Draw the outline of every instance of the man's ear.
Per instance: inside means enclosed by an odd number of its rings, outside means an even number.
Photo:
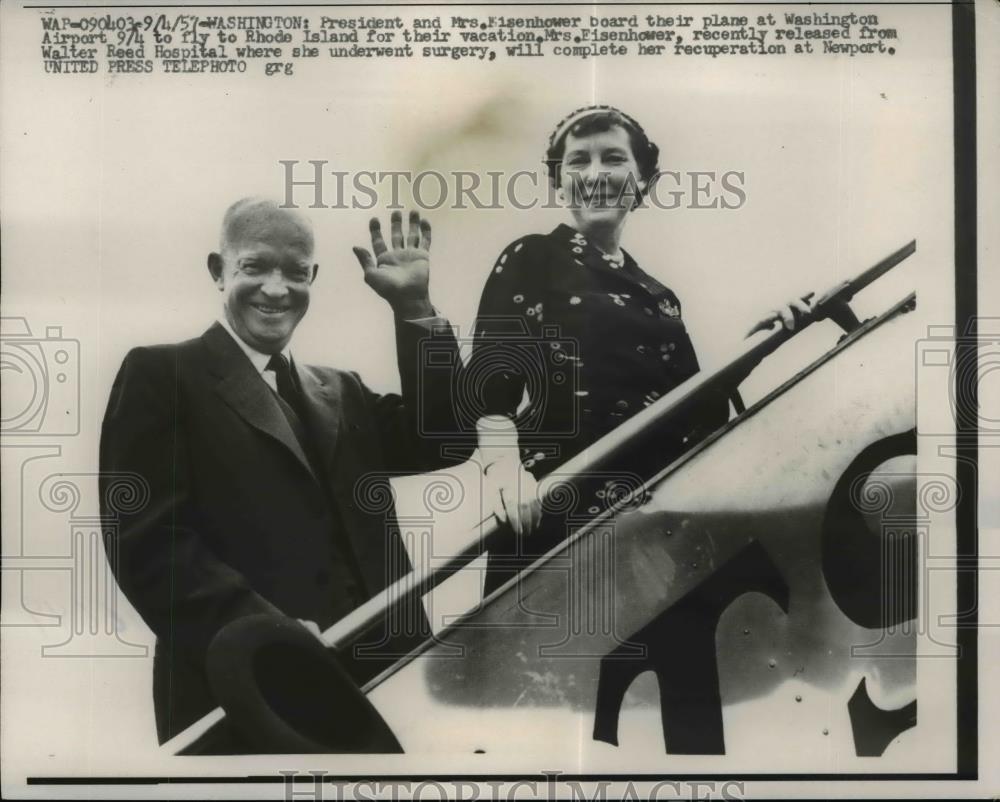
[[[223,261],[222,257],[219,253],[213,252],[207,256],[207,266],[214,282],[221,288],[221,284],[223,276]]]
[[[312,266],[312,274],[310,280],[310,284],[315,281],[317,276],[319,267],[318,262]]]

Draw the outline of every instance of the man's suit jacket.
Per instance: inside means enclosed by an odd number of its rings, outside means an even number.
[[[275,613],[315,621],[323,629],[410,569],[397,532],[387,479],[362,479],[372,472],[422,472],[456,462],[439,457],[440,442],[418,437],[416,415],[418,388],[421,393],[421,414],[436,433],[448,427],[451,389],[446,371],[419,373],[418,341],[429,333],[418,324],[397,323],[397,349],[403,396],[373,394],[355,374],[327,368],[297,366],[319,471],[309,461],[275,395],[231,336],[217,322],[201,337],[178,344],[136,348],[127,355],[112,388],[101,437],[101,474],[131,472],[148,484],[148,503],[135,512],[122,515],[105,546],[120,587],[158,638],[154,666],[154,704],[160,741],[173,736],[215,706],[204,673],[205,652],[214,635],[228,622],[253,613]],[[458,350],[451,334],[436,333],[439,348]]]

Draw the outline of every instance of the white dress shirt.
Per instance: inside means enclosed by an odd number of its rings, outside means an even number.
[[[276,374],[266,368],[272,356],[259,352],[240,338],[231,326],[225,315],[221,315],[217,320],[234,340],[247,356],[263,379],[274,392],[278,393]],[[407,322],[419,325],[430,331],[442,326],[451,326],[447,319],[436,314],[429,317],[408,320]],[[289,346],[287,345],[280,353],[288,360],[289,364],[293,364]]]
[[[249,345],[238,336],[224,316],[220,316],[219,322],[243,351],[266,383],[273,391],[277,393],[276,375],[273,370],[268,370],[267,367],[272,355],[261,353]],[[291,363],[291,352],[287,345],[280,353]]]

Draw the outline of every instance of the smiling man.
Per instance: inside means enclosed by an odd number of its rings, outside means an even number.
[[[118,527],[105,539],[109,559],[121,587],[157,638],[153,672],[153,691],[158,739],[165,742],[216,706],[205,677],[205,653],[214,636],[227,622],[261,612],[296,618],[315,631],[326,628],[410,569],[396,530],[393,509],[364,504],[362,499],[388,490],[386,472],[423,472],[457,461],[440,457],[439,442],[421,439],[416,400],[420,383],[422,421],[440,433],[450,418],[450,381],[446,373],[420,371],[419,341],[433,332],[436,352],[457,346],[445,321],[436,317],[428,296],[430,225],[412,213],[407,232],[398,213],[392,216],[390,245],[385,244],[377,219],[371,222],[372,251],[354,248],[368,284],[394,308],[402,395],[376,395],[354,373],[299,364],[291,353],[292,335],[309,308],[310,290],[317,277],[311,226],[301,215],[264,199],[243,199],[226,211],[218,251],[208,255],[208,269],[223,302],[222,316],[200,337],[178,344],[136,348],[127,355],[112,388],[101,439],[102,500],[112,475],[131,474],[148,489],[147,504],[118,516]],[[365,675],[378,667],[375,661],[356,670]],[[408,635],[418,639],[427,633],[421,625]]]
[[[236,340],[262,355],[278,353],[286,348],[296,327],[308,308],[310,288],[318,268],[312,261],[314,244],[311,229],[294,212],[278,210],[270,205],[245,199],[231,206],[224,218],[219,252],[208,256],[209,271],[224,299],[222,324]]]

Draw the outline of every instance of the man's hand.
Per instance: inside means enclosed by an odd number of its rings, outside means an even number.
[[[785,329],[789,331],[794,331],[801,321],[812,312],[811,300],[816,293],[811,292],[800,299],[795,300],[783,307],[773,310],[764,318],[754,325],[746,335],[748,337],[757,332],[769,329],[775,322],[780,320]]]
[[[516,535],[527,535],[537,529],[541,520],[541,504],[536,480],[522,465],[519,458],[510,454],[504,454],[485,466],[484,471],[485,486],[484,495],[485,502],[492,507],[492,511],[501,523],[508,522]]]
[[[410,212],[408,231],[404,240],[401,212],[393,211],[390,220],[390,236],[392,248],[386,246],[377,217],[372,219],[369,225],[373,255],[368,250],[358,247],[352,248],[363,269],[366,283],[391,305],[396,315],[403,319],[414,319],[434,316],[434,309],[429,299],[429,250],[431,242],[431,226],[427,220],[422,220],[416,211]]]

